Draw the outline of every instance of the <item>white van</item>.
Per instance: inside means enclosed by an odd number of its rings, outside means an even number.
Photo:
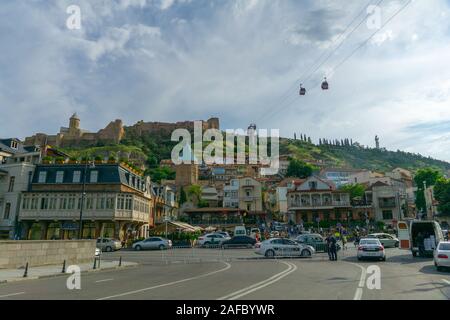
[[[440,241],[445,241],[439,224],[435,221],[419,220],[413,220],[411,221],[399,221],[397,225],[398,231],[398,238],[400,242],[399,249],[407,249],[411,250],[413,257],[422,254],[425,256],[432,256],[435,249]],[[419,244],[419,234],[422,234],[423,243],[424,244]],[[422,245],[422,253],[418,248]]]
[[[236,226],[234,230],[234,236],[243,236],[247,235],[247,232],[245,226]]]

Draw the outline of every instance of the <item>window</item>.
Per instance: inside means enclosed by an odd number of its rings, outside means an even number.
[[[70,195],[68,201],[68,208],[69,210],[73,210],[75,207],[75,197],[74,195]]]
[[[7,220],[9,219],[10,215],[10,213],[11,203],[7,202],[9,203],[6,203],[4,214],[4,219]]]
[[[392,210],[383,210],[382,212],[383,218],[384,220],[388,220],[393,219],[393,215]]]
[[[13,176],[11,177],[10,178],[8,192],[13,192],[14,187],[15,177]]]
[[[59,208],[63,210],[66,210],[67,208],[67,198],[64,197],[60,199],[60,204]]]
[[[108,197],[106,201],[106,209],[114,209],[115,203],[115,198],[113,197]]]
[[[309,187],[312,191],[313,190],[317,189],[317,182],[315,181],[310,181],[309,183]]]
[[[43,171],[39,172],[38,184],[39,183],[45,183],[46,181],[47,173],[46,171]]]
[[[56,174],[56,181],[54,182],[58,183],[62,183],[63,181],[64,176],[64,172],[62,171],[57,171]]]
[[[41,204],[40,209],[43,210],[47,210],[48,208],[49,201],[48,197],[44,197],[42,198],[41,199]]]
[[[96,169],[95,171],[91,171],[90,174],[90,182],[93,183],[97,183],[98,181],[98,172]]]
[[[73,183],[80,183],[81,179],[81,171],[74,171],[73,174]]]

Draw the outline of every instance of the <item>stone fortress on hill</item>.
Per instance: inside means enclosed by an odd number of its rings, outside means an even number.
[[[124,138],[126,130],[140,136],[146,134],[170,134],[173,130],[181,128],[187,129],[193,132],[194,126],[194,121],[185,121],[173,123],[159,122],[148,122],[140,121],[133,125],[128,127],[124,126],[122,120],[118,119],[109,123],[106,127],[94,133],[80,128],[80,119],[75,112],[69,120],[69,127],[61,127],[60,132],[54,135],[50,135],[43,133],[37,133],[30,137],[26,137],[24,144],[27,146],[41,146],[50,145],[56,147],[60,147],[95,146],[99,144],[117,144]],[[202,119],[202,126],[203,130],[212,129],[216,129],[220,130],[219,119],[214,117],[204,121]]]

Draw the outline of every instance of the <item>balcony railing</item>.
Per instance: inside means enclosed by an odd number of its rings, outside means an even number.
[[[333,207],[345,207],[350,206],[350,202],[348,201],[335,201],[315,202],[311,203],[307,202],[298,202],[294,201],[290,203],[290,207],[309,208]]]

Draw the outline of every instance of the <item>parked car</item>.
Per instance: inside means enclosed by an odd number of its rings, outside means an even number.
[[[251,228],[250,231],[250,237],[255,238],[256,238],[256,235],[259,234],[260,236],[261,232],[259,228]]]
[[[444,268],[449,267],[450,267],[450,242],[448,241],[441,241],[434,252],[434,264],[437,270],[440,271]]]
[[[146,239],[141,241],[137,242],[132,245],[132,248],[137,251],[144,250],[156,249],[161,250],[170,249],[172,246],[172,241],[161,237],[150,237]]]
[[[122,244],[121,241],[109,238],[98,238],[97,240],[96,247],[102,250],[103,251],[110,252],[114,251],[119,250],[122,248]]]
[[[256,248],[255,253],[262,255],[268,258],[271,258],[277,256],[295,256],[310,257],[315,254],[315,250],[312,246],[300,244],[294,241],[288,239],[282,238],[276,238],[262,241]]]
[[[223,248],[240,247],[246,247],[250,248],[254,246],[257,242],[256,239],[249,236],[236,236],[232,238],[224,241],[223,243],[222,241],[222,246]]]
[[[399,245],[399,241],[395,236],[385,233],[375,233],[367,235],[367,238],[375,238],[379,239],[381,243],[385,248],[390,247],[398,247]]]
[[[199,237],[197,243],[200,246],[213,246],[215,245],[220,246],[224,241],[228,240],[230,240],[223,235],[218,233],[211,233]]]
[[[224,231],[217,231],[213,233],[224,235],[222,236],[226,237],[224,238],[231,239],[231,237],[229,233]]]
[[[378,238],[362,238],[359,242],[359,244],[357,250],[357,258],[358,260],[367,259],[378,259],[384,261],[386,260],[386,256],[384,246],[383,246]]]
[[[311,234],[307,233],[309,234],[302,234],[297,237],[294,241],[300,244],[309,245],[313,247],[316,251],[317,252],[328,252],[328,249],[327,244],[324,238],[319,234]],[[336,243],[337,251],[341,249],[340,245]]]

